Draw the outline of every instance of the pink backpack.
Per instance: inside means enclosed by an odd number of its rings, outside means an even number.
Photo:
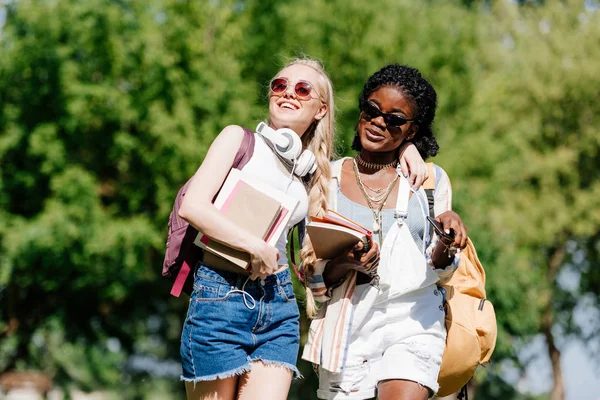
[[[192,180],[191,177],[177,194],[172,211],[169,218],[165,257],[162,270],[162,276],[173,282],[173,286],[171,292],[173,296],[179,297],[182,291],[190,295],[193,289],[193,277],[190,273],[202,256],[202,249],[193,244],[198,232],[195,228],[186,221],[180,217],[178,213],[184,196]],[[244,167],[252,156],[254,149],[255,136],[253,132],[244,127],[244,137],[235,157],[232,167],[240,169]]]

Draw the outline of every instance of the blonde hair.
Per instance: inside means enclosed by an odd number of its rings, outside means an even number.
[[[331,176],[330,160],[333,154],[335,129],[334,104],[334,97],[332,84],[322,64],[318,61],[310,58],[303,57],[294,59],[283,68],[295,65],[302,65],[310,67],[319,74],[319,81],[315,83],[320,99],[327,107],[327,111],[324,117],[318,121],[314,121],[302,137],[304,147],[312,151],[315,155],[317,168],[309,186],[309,202],[308,217],[322,217],[327,210],[327,206]],[[306,235],[300,254],[304,273],[306,296],[306,310],[309,317],[315,316],[317,309],[316,303],[307,282],[314,273],[314,267],[317,260],[308,235]]]

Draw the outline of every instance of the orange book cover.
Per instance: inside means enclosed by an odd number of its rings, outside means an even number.
[[[323,218],[312,218],[310,222],[306,225],[307,233],[311,240],[316,256],[323,259],[330,259],[334,258],[360,241],[363,241],[366,245],[371,239],[372,233],[364,227],[332,210],[328,210],[326,214]]]

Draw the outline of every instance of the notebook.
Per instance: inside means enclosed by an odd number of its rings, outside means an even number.
[[[297,200],[286,194],[273,188],[238,169],[232,169],[215,200],[214,205],[228,218],[233,221],[241,228],[273,245],[277,243],[298,203]],[[250,260],[250,255],[240,250],[231,248],[225,244],[216,241],[199,232],[195,244],[206,250],[203,259],[205,264],[239,273],[247,270]]]
[[[372,232],[353,221],[332,210],[328,210],[326,214],[321,218],[312,218],[310,222],[306,225],[307,233],[311,240],[316,256],[323,259],[332,259],[338,256],[342,252],[347,250],[360,241],[367,245],[370,243]]]

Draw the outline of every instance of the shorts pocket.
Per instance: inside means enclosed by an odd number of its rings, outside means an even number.
[[[197,275],[195,281],[194,300],[198,302],[205,301],[224,301],[229,298],[232,290],[236,287],[231,285],[225,280],[223,279],[224,283],[211,276],[207,277],[203,276],[202,272]]]
[[[340,392],[348,394],[361,391],[367,389],[369,389],[362,386],[365,386],[364,381],[367,377],[370,371],[370,364],[368,360],[355,364],[346,365],[341,373],[336,373],[332,374],[329,384],[329,392]]]
[[[280,285],[280,289],[279,290],[284,300],[284,301],[289,302],[294,301],[295,303],[296,299],[295,294],[293,288],[293,284],[290,282]]]
[[[231,291],[231,287],[214,288],[209,286],[204,286],[200,285],[197,287],[195,299],[197,301],[224,301],[228,299]]]

